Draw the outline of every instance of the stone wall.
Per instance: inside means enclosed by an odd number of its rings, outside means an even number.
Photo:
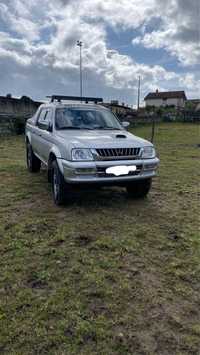
[[[19,99],[17,98],[0,96],[0,114],[12,114],[16,115],[25,114],[34,114],[34,113],[37,109],[41,103],[42,102],[36,102],[29,98],[30,97],[23,96]]]
[[[10,97],[12,96],[3,97],[5,96],[0,96],[0,134],[2,135],[16,133],[22,133],[26,120],[31,117],[42,103],[43,102],[37,102],[25,96],[21,97],[21,99],[15,98]]]

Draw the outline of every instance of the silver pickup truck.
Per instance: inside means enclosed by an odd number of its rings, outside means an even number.
[[[48,175],[48,181],[51,182],[54,201],[57,205],[63,204],[69,195],[72,185],[89,185],[87,184],[124,186],[130,196],[138,198],[146,196],[150,189],[152,179],[156,174],[156,170],[159,163],[154,147],[150,142],[135,136],[126,130],[129,124],[128,122],[124,122],[120,123],[116,116],[108,109],[98,103],[103,99],[84,98],[66,97],[53,95],[50,103],[41,105],[34,116],[27,121],[25,134],[27,157],[27,164],[29,171],[34,173],[39,171],[41,166],[41,162],[47,167]]]

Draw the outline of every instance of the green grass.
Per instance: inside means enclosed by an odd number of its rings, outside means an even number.
[[[158,176],[154,181],[152,190],[147,199],[138,201],[129,199],[123,189],[114,188],[82,193],[71,205],[61,208],[56,207],[53,203],[45,171],[32,175],[25,168],[24,137],[1,138],[0,145],[0,354],[38,354],[102,354],[167,355],[200,354],[200,278],[199,185],[199,127],[194,124],[162,124],[156,127],[155,143],[161,160]],[[150,138],[150,126],[134,128],[135,134]]]

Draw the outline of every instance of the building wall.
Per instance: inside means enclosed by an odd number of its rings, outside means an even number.
[[[185,103],[185,100],[182,98],[171,98],[166,100],[160,99],[148,99],[145,101],[146,105],[146,106],[150,106],[161,107],[173,105],[177,107],[184,107]]]
[[[30,99],[31,98],[24,97],[20,99],[9,97],[0,96],[0,135],[2,135],[12,133],[16,133],[19,127],[25,125],[25,121],[34,114],[41,103],[40,102],[36,102]]]
[[[38,107],[39,107],[40,103],[32,101],[31,99],[22,99],[10,98],[1,96],[0,99],[0,114],[19,115],[34,114]]]
[[[116,114],[117,115],[125,115],[127,111],[127,109],[122,107],[114,106],[115,105],[111,106],[111,108],[112,112]]]
[[[121,116],[119,115],[124,116],[128,114],[133,112],[133,110],[129,107],[121,105],[113,104],[113,100],[112,103],[103,103],[102,105],[108,108],[115,114]]]

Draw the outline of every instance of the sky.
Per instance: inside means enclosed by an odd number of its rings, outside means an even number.
[[[83,95],[103,97],[105,101],[116,100],[131,105],[135,105],[137,101],[137,95],[138,77],[141,76],[141,101],[149,91],[184,90],[188,98],[200,98],[200,0],[68,0],[0,0],[0,96],[9,93],[17,97],[26,95],[38,100],[44,100],[47,95],[55,94],[70,95],[79,95],[79,48],[76,44],[78,39],[83,42]]]

